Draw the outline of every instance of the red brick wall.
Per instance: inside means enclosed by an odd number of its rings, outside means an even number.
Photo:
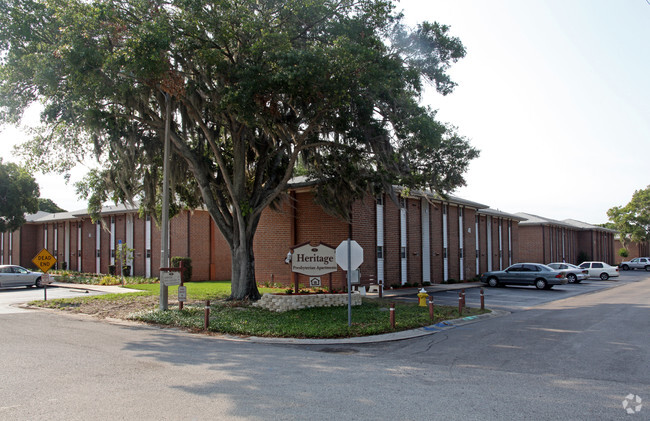
[[[435,202],[430,205],[430,221],[431,243],[431,277],[432,283],[442,283],[444,279],[443,256],[443,232],[442,228],[443,212],[443,204],[439,202]]]
[[[192,212],[187,212],[189,218],[189,255],[192,260],[192,280],[199,281],[210,280],[210,270],[211,218],[208,212],[204,211],[196,211]]]
[[[476,210],[471,208],[464,208],[463,229],[463,237],[464,245],[463,249],[464,261],[464,280],[468,280],[473,278],[477,275],[476,270],[476,239],[475,222]]]
[[[364,259],[363,263],[360,267],[361,275],[361,284],[365,284],[376,283],[377,277],[377,258],[376,251],[377,247],[376,210],[376,201],[374,197],[368,196],[364,200],[356,202],[353,206],[352,214],[353,226],[353,239],[359,243],[363,250],[364,254]],[[340,240],[338,243],[331,245],[336,247],[340,244]]]
[[[406,215],[407,221],[407,281],[412,284],[417,283],[422,284],[422,237],[421,216],[422,218],[421,200],[417,199],[407,199],[407,211]]]

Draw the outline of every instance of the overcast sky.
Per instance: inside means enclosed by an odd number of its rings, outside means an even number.
[[[645,0],[403,0],[398,5],[411,25],[426,20],[449,25],[453,35],[461,39],[467,50],[467,56],[451,68],[450,73],[459,86],[446,98],[430,91],[422,101],[436,109],[441,120],[451,123],[481,151],[481,157],[472,162],[466,177],[467,185],[453,194],[507,212],[525,212],[560,220],[570,218],[596,224],[607,221],[606,210],[628,203],[634,192],[650,185],[650,4]],[[84,209],[85,201],[76,199],[73,187],[64,185],[62,177],[36,174],[42,197],[49,198],[67,210]],[[3,146],[0,155],[7,161],[16,161],[9,145],[23,140],[23,134],[12,128],[5,128],[0,137]],[[73,173],[72,181],[79,180],[85,171],[81,168]]]

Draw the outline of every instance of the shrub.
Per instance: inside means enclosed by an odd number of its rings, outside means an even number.
[[[619,256],[626,258],[629,256],[629,253],[627,249],[625,248],[620,248],[618,252]]]
[[[589,254],[583,251],[580,251],[577,257],[578,261],[577,263],[579,264],[586,261],[591,261],[591,258]]]
[[[183,266],[185,269],[183,273],[183,282],[190,282],[192,277],[192,271],[191,258],[185,257],[176,256],[171,258],[171,263],[172,267],[180,267],[180,262],[183,262]]]

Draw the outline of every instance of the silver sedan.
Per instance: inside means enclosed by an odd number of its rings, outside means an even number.
[[[556,270],[560,270],[566,272],[566,276],[569,283],[578,283],[589,278],[589,273],[587,269],[584,269],[572,264],[563,262],[558,262],[556,263],[550,263],[546,265]]]
[[[23,267],[15,265],[0,265],[0,287],[32,286],[42,287],[42,277],[43,273],[39,272],[33,272]]]

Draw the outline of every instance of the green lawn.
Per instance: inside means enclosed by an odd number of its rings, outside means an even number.
[[[202,300],[224,298],[228,297],[231,291],[230,286],[230,281],[204,281],[200,282],[188,282],[184,284],[187,288],[187,296],[188,300]],[[156,284],[131,284],[124,286],[128,288],[146,291],[156,295],[160,293],[160,286],[157,282]],[[277,292],[282,291],[283,293],[285,289],[280,289],[264,288],[258,286],[259,293]],[[178,286],[171,286],[167,288],[170,296],[177,296]]]
[[[428,307],[420,307],[415,303],[396,303],[395,317],[397,326],[393,330],[390,325],[390,301],[364,297],[361,306],[352,307],[352,324],[348,326],[348,306],[304,309],[278,313],[250,306],[248,302],[232,302],[225,300],[230,294],[230,282],[186,282],[188,299],[183,310],[179,310],[176,302],[177,286],[169,287],[170,304],[168,311],[160,311],[154,296],[159,294],[159,284],[138,284],[126,286],[143,292],[62,299],[32,302],[33,305],[114,317],[110,310],[129,308],[128,318],[149,323],[185,328],[194,331],[204,331],[204,312],[205,300],[211,299],[209,331],[236,335],[278,337],[313,338],[333,338],[372,335],[427,326],[459,317],[457,307],[435,306],[434,320],[430,319]],[[490,311],[468,308],[463,311],[463,316],[471,316]],[[261,293],[285,291],[281,289],[260,288]]]

